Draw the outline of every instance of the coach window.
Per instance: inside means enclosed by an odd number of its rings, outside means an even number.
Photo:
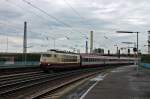
[[[87,59],[83,58],[83,62],[87,61],[85,60]]]
[[[91,63],[92,60],[91,57],[90,59],[89,57]]]
[[[88,62],[88,58],[86,58],[86,62]]]
[[[98,62],[98,59],[95,60]]]

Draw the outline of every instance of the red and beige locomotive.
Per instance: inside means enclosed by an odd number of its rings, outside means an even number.
[[[55,50],[51,50],[47,52],[42,54],[40,60],[40,66],[41,66],[43,70],[47,70],[64,69],[68,69],[81,68],[85,67],[83,68],[90,67],[106,66],[115,65],[122,65],[133,64],[134,62],[132,58],[126,57],[128,58],[123,57],[117,58],[119,57],[108,56],[104,56],[97,54],[80,54],[68,52],[59,51]]]

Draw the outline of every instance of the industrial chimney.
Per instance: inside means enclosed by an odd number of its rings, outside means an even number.
[[[90,34],[90,53],[94,52],[93,51],[93,31],[91,31]]]
[[[88,41],[86,39],[86,46],[85,50],[86,48],[85,53],[88,53]]]
[[[27,22],[24,22],[24,29],[23,42],[23,53],[27,53]]]

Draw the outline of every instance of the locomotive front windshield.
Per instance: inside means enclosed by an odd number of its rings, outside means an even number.
[[[51,57],[51,54],[42,54],[42,57]]]

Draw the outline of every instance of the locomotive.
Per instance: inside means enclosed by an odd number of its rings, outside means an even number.
[[[41,54],[40,63],[40,67],[45,71],[52,70],[53,72],[53,70],[70,69],[85,68],[102,66],[119,65],[124,65],[133,64],[134,62],[133,58],[125,57],[127,58],[123,57],[119,57],[121,58],[110,56],[104,56],[97,54],[85,54],[87,53],[81,54],[69,52],[59,51],[55,50],[51,50],[45,53]]]

